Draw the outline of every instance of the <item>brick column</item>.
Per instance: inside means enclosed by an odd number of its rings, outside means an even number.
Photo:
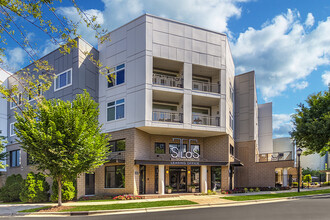
[[[287,187],[288,185],[288,175],[287,168],[284,168],[283,171],[283,187]]]
[[[221,166],[221,190],[229,190],[229,179],[230,181],[229,174],[229,166]]]
[[[159,165],[158,168],[158,194],[162,194],[161,195],[165,194],[165,169],[164,165]]]
[[[201,173],[200,177],[201,185],[201,193],[207,193],[207,166],[203,165],[202,167],[201,165]]]
[[[77,197],[78,199],[84,196],[85,194],[85,173],[84,173],[80,175],[79,175],[77,179]]]

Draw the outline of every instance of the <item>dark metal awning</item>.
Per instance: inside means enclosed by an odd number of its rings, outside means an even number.
[[[217,166],[224,166],[228,164],[228,162],[216,161],[183,161],[179,160],[177,161],[171,160],[163,161],[165,160],[160,161],[156,160],[135,160],[135,164],[142,165],[198,165]]]
[[[237,166],[244,166],[244,165],[239,159],[235,158],[233,163],[232,161],[230,164],[230,165]]]

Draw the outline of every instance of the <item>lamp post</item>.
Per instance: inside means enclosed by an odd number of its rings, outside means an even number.
[[[298,148],[296,152],[298,157],[298,192],[300,192],[300,157],[302,153],[302,149],[300,148]]]

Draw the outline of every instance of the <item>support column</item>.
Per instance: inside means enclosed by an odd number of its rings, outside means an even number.
[[[138,195],[139,193],[139,165],[133,165],[133,173],[134,171],[133,178],[133,193],[134,195]]]
[[[288,175],[287,168],[284,168],[283,171],[283,187],[287,187],[288,185],[288,178],[286,177],[288,177],[287,173]]]
[[[163,165],[159,165],[158,170],[158,194],[162,194],[161,195],[165,194],[165,166]]]
[[[201,165],[201,174],[200,178],[201,184],[201,193],[207,193],[207,166],[203,165],[202,167]]]

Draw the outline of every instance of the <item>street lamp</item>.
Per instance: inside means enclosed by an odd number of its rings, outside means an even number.
[[[302,153],[302,149],[300,148],[298,148],[296,152],[298,157],[298,192],[300,192],[300,157]]]

